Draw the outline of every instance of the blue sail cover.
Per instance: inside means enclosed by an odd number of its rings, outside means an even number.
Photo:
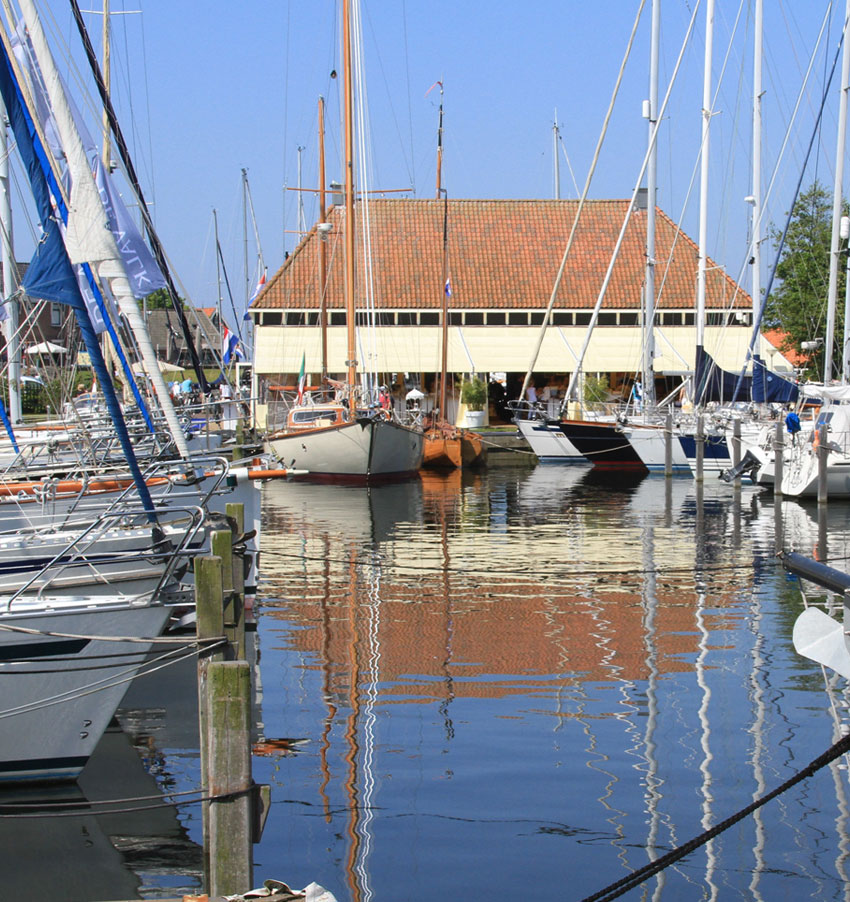
[[[750,401],[752,377],[722,370],[701,345],[696,350],[695,384],[694,399],[695,404],[702,405],[709,402],[730,403],[738,401]]]
[[[43,232],[24,281],[24,288],[33,296],[70,305],[73,309],[95,373],[100,383],[109,412],[143,505],[152,521],[156,520],[152,499],[136,458],[119,403],[105,365],[98,340],[93,328],[67,253],[51,201],[51,187],[58,204],[62,196],[22,98],[4,44],[0,64],[0,89],[16,140],[18,150],[28,175]]]
[[[793,403],[797,401],[799,396],[799,389],[797,384],[769,370],[764,362],[757,354],[753,356],[752,400],[757,403]]]

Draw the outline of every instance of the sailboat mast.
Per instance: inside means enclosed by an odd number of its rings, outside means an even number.
[[[754,320],[758,316],[762,301],[761,296],[761,166],[762,144],[762,81],[763,59],[763,0],[756,0],[755,7],[754,59],[753,80],[753,124],[752,128],[753,142],[752,174],[752,299]]]
[[[559,129],[557,119],[557,110],[555,110],[555,118],[553,124],[553,157],[554,199],[561,200],[560,183],[559,153]]]
[[[443,136],[443,86],[442,81],[438,82],[440,90],[439,117],[438,124],[437,147],[436,172],[436,199],[440,199],[442,188],[441,177],[443,148],[443,144],[442,140]]]
[[[103,15],[102,34],[103,56],[103,69],[104,85],[107,95],[111,94],[110,25],[110,15],[109,0],[103,0]],[[112,170],[110,159],[111,154],[109,117],[105,106],[102,113],[103,131],[103,160],[108,172]]]
[[[441,323],[441,373],[439,406],[439,414],[440,420],[446,420],[447,402],[447,357],[448,335],[448,255],[447,222],[448,202],[446,189],[440,189],[443,196],[443,229],[442,252],[442,288]]]
[[[701,113],[702,119],[702,129],[700,171],[700,210],[699,214],[697,294],[696,325],[696,342],[698,359],[704,344],[706,287],[707,267],[707,229],[709,165],[709,144],[711,112],[711,75],[713,48],[714,0],[707,0],[704,60],[703,100]]]
[[[0,99],[0,232],[0,251],[2,262],[2,283],[3,297],[7,299],[12,298],[17,288],[12,236],[12,227],[9,173],[7,123],[8,119],[4,104]],[[22,421],[21,397],[19,391],[21,372],[18,300],[15,298],[6,304],[7,318],[3,324],[7,355],[8,397],[9,403],[8,412],[12,425]]]
[[[646,253],[644,308],[644,329],[642,386],[645,410],[655,406],[655,381],[654,372],[655,338],[654,328],[656,296],[655,277],[657,166],[657,142],[655,135],[657,124],[659,45],[660,31],[660,0],[652,0],[651,16],[650,73],[648,109],[649,134],[648,139],[650,152],[647,170]]]
[[[221,255],[218,228],[217,212],[214,207],[213,211],[214,223],[214,232],[216,252],[217,293],[217,326],[222,337],[224,333],[222,318],[221,272]]]
[[[836,151],[830,260],[828,290],[826,335],[824,345],[824,384],[828,383],[832,380],[834,337],[839,263],[840,255],[840,224],[843,200],[842,196],[847,117],[847,95],[850,88],[850,49],[846,32],[850,15],[850,0],[847,0],[844,24],[845,33],[842,54],[842,67],[840,88],[837,146]]]
[[[347,357],[346,362],[350,409],[354,411],[355,403],[354,397],[357,365],[356,356],[355,290],[354,152],[353,145],[353,82],[349,0],[342,0],[342,12],[344,120],[345,211],[345,294],[347,329]]]
[[[319,286],[321,345],[321,366],[322,382],[325,383],[328,375],[328,315],[326,289],[327,283],[327,257],[326,238],[323,232],[319,244]],[[326,183],[324,137],[324,98],[320,95],[318,103],[319,181],[319,222],[324,224],[326,220]]]

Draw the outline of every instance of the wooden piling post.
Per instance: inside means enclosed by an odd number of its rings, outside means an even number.
[[[233,551],[232,560],[232,582],[234,597],[233,611],[234,617],[234,633],[238,659],[243,659],[247,658],[246,640],[245,636],[246,628],[245,605],[245,554],[241,547]],[[243,503],[227,503],[225,509],[226,514],[236,525],[236,538],[243,535],[245,531],[244,524],[245,519]]]
[[[773,446],[774,452],[774,496],[778,497],[782,495],[782,490],[784,471],[784,435],[782,422],[781,421],[776,424]]]
[[[699,414],[696,419],[695,446],[695,479],[702,480],[704,475],[704,465],[705,439],[703,415]]]
[[[665,430],[665,461],[664,468],[665,477],[671,477],[673,472],[672,459],[673,425],[673,415],[672,410],[669,406],[666,413]]]
[[[203,556],[194,559],[197,640],[201,643],[211,640],[224,638],[224,621],[221,559],[217,557]],[[202,785],[208,786],[209,755],[206,738],[208,730],[208,675],[210,664],[224,660],[225,652],[223,645],[212,651],[203,651],[203,645],[198,660],[199,725],[200,741],[199,748]],[[202,843],[204,859],[205,885],[209,885],[209,851],[210,847],[208,803],[202,803]]]
[[[826,423],[821,423],[817,428],[818,447],[816,448],[818,472],[817,481],[817,500],[819,505],[827,503],[828,498],[827,464],[828,450],[827,446],[828,436],[828,429]]]
[[[216,896],[238,893],[253,885],[253,864],[252,845],[253,829],[250,725],[251,715],[250,670],[246,661],[212,662],[208,671],[209,705],[208,731],[206,741],[209,751],[209,781],[207,785],[211,800],[209,804],[209,895]]]
[[[236,628],[239,617],[238,609],[239,605],[234,595],[233,576],[233,555],[232,546],[233,536],[231,530],[217,530],[212,533],[210,540],[212,553],[221,559],[223,602],[224,631],[229,643],[229,659],[240,658],[238,637],[236,633]]]

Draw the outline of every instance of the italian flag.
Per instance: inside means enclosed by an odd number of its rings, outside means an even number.
[[[305,368],[305,351],[302,355],[302,360],[299,375],[297,395],[296,403],[302,403],[306,379]]]

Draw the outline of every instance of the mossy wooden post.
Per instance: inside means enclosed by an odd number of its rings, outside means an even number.
[[[235,610],[238,606],[234,597],[233,586],[233,555],[232,546],[233,536],[231,530],[217,530],[212,533],[210,538],[211,550],[213,554],[221,559],[222,581],[224,616],[224,632],[228,640],[228,656],[231,660],[239,657],[236,630],[237,615]]]
[[[237,658],[246,659],[245,620],[245,554],[241,551],[233,553],[232,567],[233,577],[234,608],[235,636]],[[236,525],[236,537],[243,535],[245,531],[244,523],[245,519],[243,503],[226,503],[225,513]]]
[[[773,445],[774,453],[774,497],[781,498],[783,491],[784,463],[784,436],[783,425],[780,420],[775,426],[774,441]]]
[[[816,450],[817,460],[817,500],[818,504],[826,504],[828,500],[828,489],[827,462],[829,450],[827,446],[828,436],[828,428],[826,422],[816,426],[818,443]]]
[[[250,729],[251,711],[250,670],[247,661],[212,662],[208,669],[209,711],[207,743],[209,752],[209,793],[212,799],[209,803],[209,896],[241,893],[253,885],[253,827]]]
[[[705,439],[703,415],[699,414],[696,419],[695,446],[695,478],[702,481],[704,474],[704,465]]]
[[[194,566],[197,632],[197,638],[203,650],[205,642],[224,638],[224,614],[221,559],[213,556],[195,557]],[[209,787],[208,768],[209,755],[207,740],[209,714],[208,709],[208,678],[209,668],[212,663],[224,661],[224,646],[220,646],[213,651],[202,651],[198,659],[200,759],[202,786]],[[205,883],[209,885],[209,828],[208,803],[202,803],[202,825]]]

